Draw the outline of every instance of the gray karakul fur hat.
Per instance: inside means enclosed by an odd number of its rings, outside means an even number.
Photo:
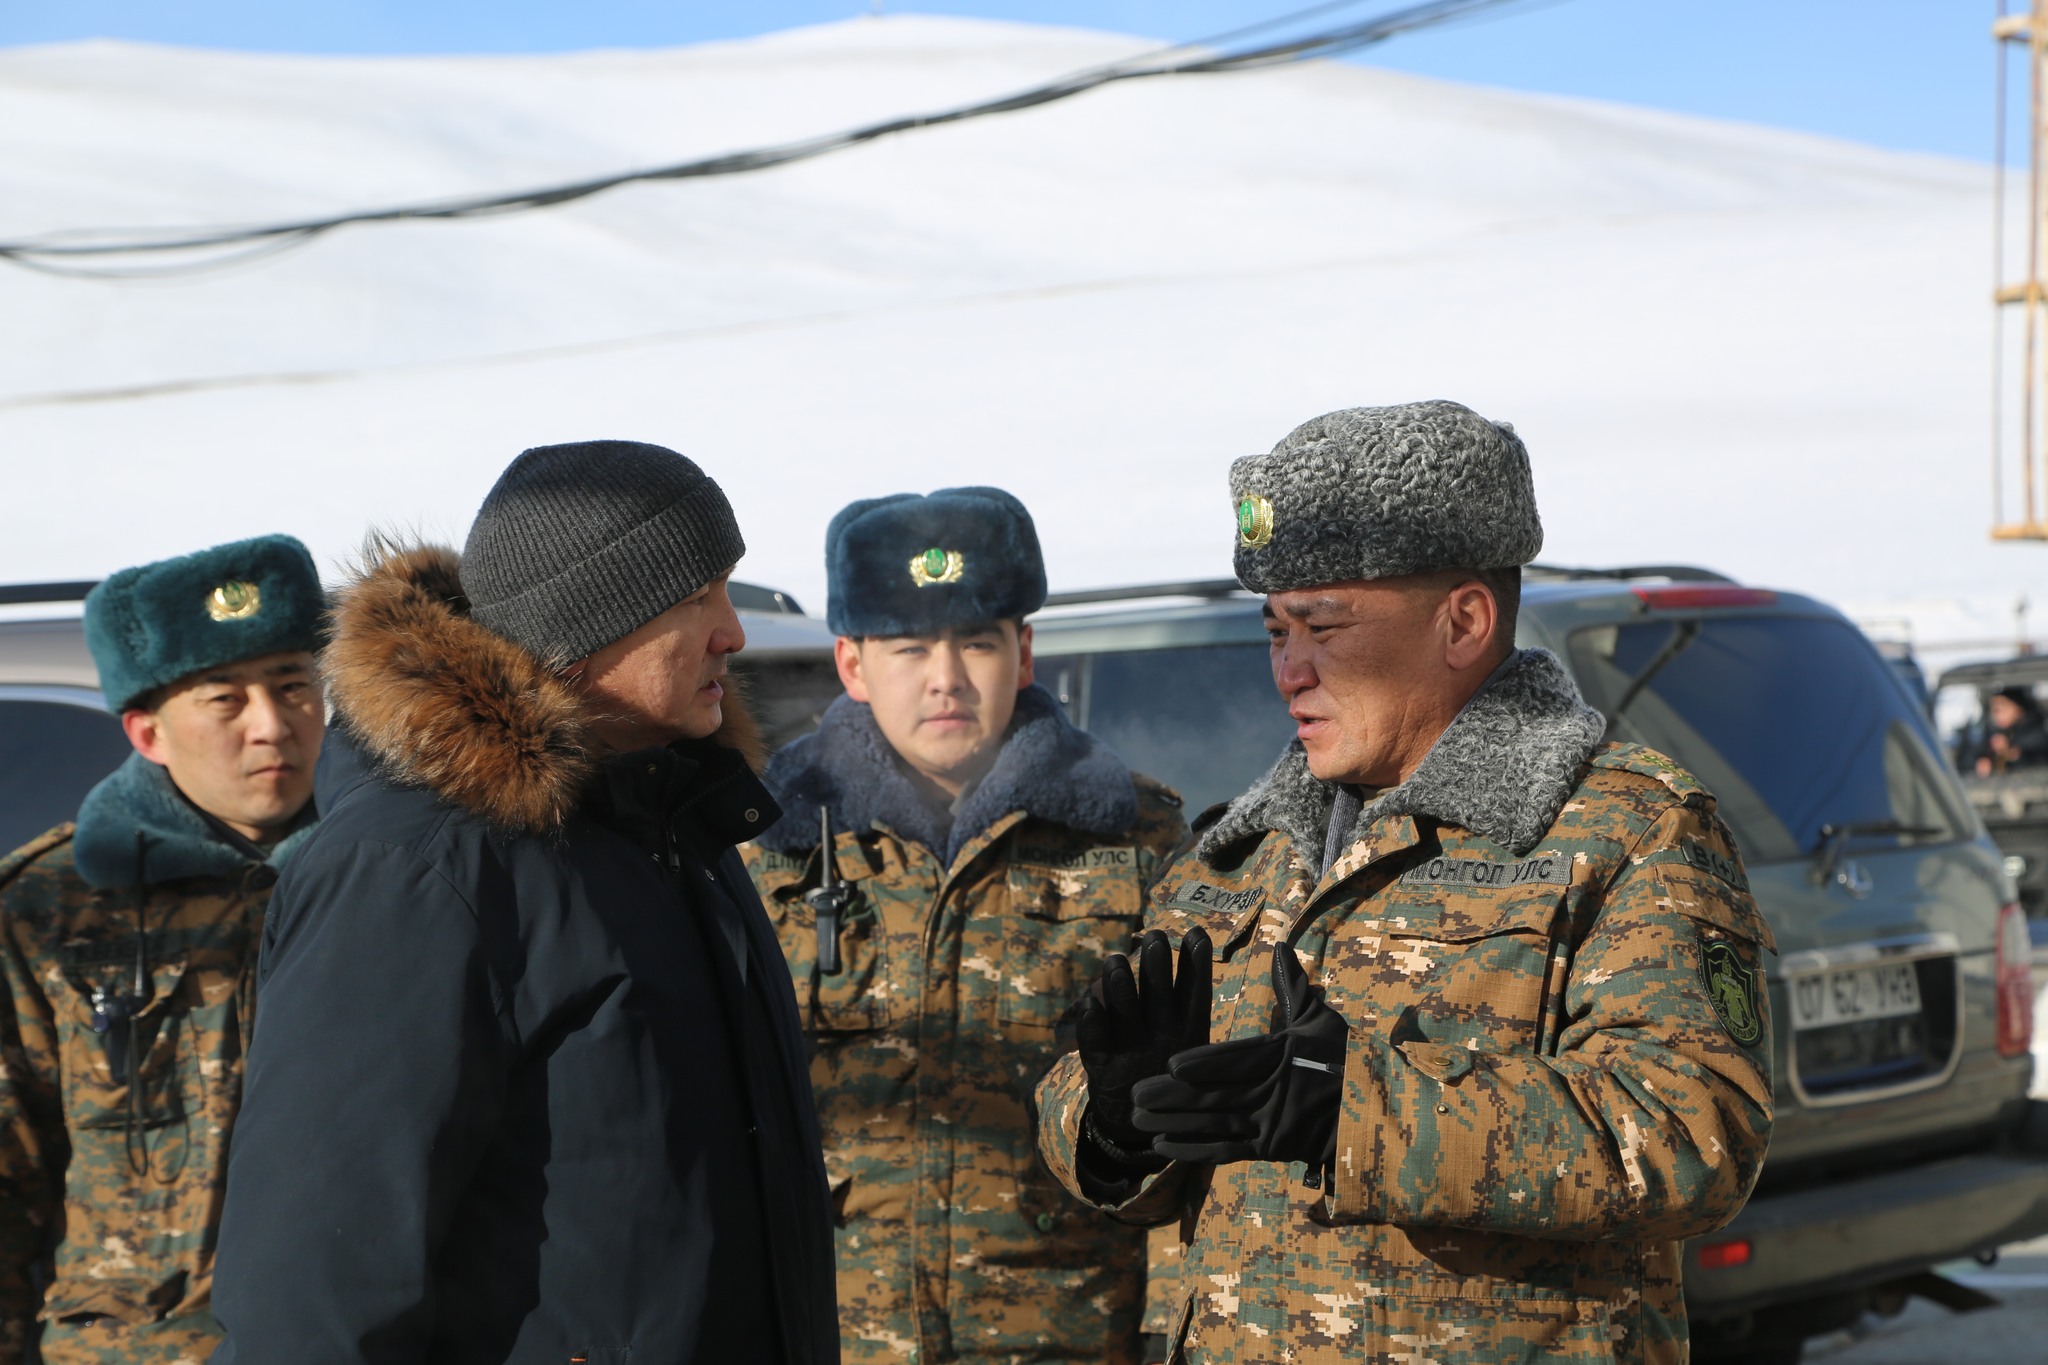
[[[118,712],[136,703],[156,689],[206,669],[274,653],[317,649],[326,605],[315,564],[305,545],[291,536],[274,533],[118,571],[92,589],[83,603],[83,629],[109,709]]]
[[[929,495],[899,494],[853,502],[835,515],[826,532],[827,622],[836,635],[859,637],[916,636],[944,629],[1021,618],[1043,606],[1047,593],[1043,559],[1031,516],[1015,496],[990,486],[941,489]]]
[[[1456,402],[1435,400],[1393,406],[1352,408],[1325,414],[1296,427],[1268,453],[1235,460],[1228,480],[1238,525],[1234,565],[1238,580],[1250,591],[1264,593],[1450,569],[1482,570],[1520,566],[1536,558],[1543,540],[1526,449],[1509,424],[1492,422]]]

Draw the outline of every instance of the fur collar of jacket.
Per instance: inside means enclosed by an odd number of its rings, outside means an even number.
[[[260,849],[223,831],[192,805],[176,787],[165,768],[135,753],[90,792],[82,803],[73,839],[74,865],[88,885],[104,891],[195,877],[233,878],[265,861]],[[267,862],[280,869],[313,827],[310,806],[300,825],[270,850]]]
[[[511,834],[557,834],[585,800],[604,754],[592,731],[594,711],[560,674],[557,660],[543,660],[473,621],[459,579],[460,556],[449,547],[373,545],[368,565],[336,595],[331,640],[322,655],[322,667],[337,717],[381,772],[401,784],[421,788]],[[761,748],[758,731],[735,689],[728,688],[716,742],[738,751],[757,769]]]
[[[1605,733],[1605,717],[1584,702],[1574,682],[1550,651],[1529,648],[1512,655],[1455,717],[1408,780],[1364,803],[1351,830],[1351,841],[1376,820],[1400,815],[1421,816],[1475,833],[1521,856],[1535,847],[1561,811]],[[1311,775],[1304,748],[1295,740],[1265,777],[1232,803],[1201,836],[1196,851],[1205,862],[1218,867],[1230,845],[1274,830],[1286,834],[1310,867],[1320,867],[1338,786]]]
[[[927,846],[950,867],[962,848],[1006,815],[1017,811],[1088,834],[1110,836],[1130,828],[1139,815],[1136,788],[1128,768],[1114,752],[1069,722],[1054,696],[1035,683],[1019,693],[1015,715],[997,759],[982,782],[968,793],[948,827],[912,783],[875,721],[870,707],[843,695],[829,706],[817,731],[790,744],[771,759],[765,777],[785,811],[781,820],[759,839],[764,846],[782,853],[806,852],[819,844],[821,806],[830,808],[835,829],[863,833],[880,824]]]

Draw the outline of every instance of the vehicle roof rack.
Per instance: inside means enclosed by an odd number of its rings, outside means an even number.
[[[2048,655],[2021,655],[2013,658],[1961,664],[1950,668],[1940,675],[1936,688],[1957,684],[1972,684],[1985,692],[2012,685],[2031,685],[2048,682]]]
[[[1171,597],[1223,598],[1245,591],[1235,579],[1214,579],[1163,583],[1117,588],[1106,588],[1050,593],[1043,604],[1048,607],[1071,606],[1139,599]]]
[[[71,602],[80,601],[98,584],[98,580],[71,581],[0,585],[0,606]]]
[[[781,590],[739,581],[729,581],[727,595],[736,609],[773,613],[806,615],[794,598]]]
[[[1739,581],[1715,571],[1696,566],[1678,565],[1642,565],[1593,568],[1532,563],[1524,567],[1525,576],[1552,581],[1601,580],[1623,580],[1660,577],[1676,582],[1689,582],[1734,584]]]

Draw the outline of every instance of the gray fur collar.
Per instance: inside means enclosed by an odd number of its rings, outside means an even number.
[[[218,827],[183,796],[163,767],[132,753],[116,771],[97,785],[81,804],[72,851],[79,876],[96,889],[112,890],[193,877],[233,878],[262,860],[261,850]],[[268,862],[281,868],[312,827],[313,814],[310,803],[297,828],[269,851]]]
[[[819,843],[821,805],[830,807],[835,829],[864,832],[879,823],[928,847],[950,867],[962,847],[1014,810],[1089,834],[1112,835],[1129,828],[1138,818],[1137,794],[1130,772],[1117,755],[1069,722],[1051,694],[1036,684],[1019,693],[1015,717],[997,760],[983,781],[969,792],[949,826],[913,784],[874,721],[870,707],[843,695],[828,708],[817,731],[788,745],[771,759],[764,775],[785,814],[758,842],[783,854],[809,851]]]
[[[1583,701],[1573,681],[1550,651],[1531,649],[1513,654],[1466,704],[1406,783],[1385,791],[1363,806],[1351,831],[1352,840],[1375,820],[1401,815],[1422,816],[1475,833],[1520,855],[1530,851],[1554,822],[1603,736],[1605,719]],[[1228,845],[1275,830],[1288,835],[1309,867],[1320,868],[1337,787],[1311,775],[1304,749],[1298,740],[1290,745],[1267,775],[1240,797],[1202,835],[1196,850],[1204,861],[1216,866]]]

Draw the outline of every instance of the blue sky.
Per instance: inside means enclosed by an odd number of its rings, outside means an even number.
[[[1531,0],[1498,18],[1398,40],[1370,51],[1360,60],[1444,78],[1606,99],[1811,131],[1901,149],[1987,160],[1991,151],[1993,54],[1988,31],[1997,0]],[[658,3],[654,0],[394,0],[0,0],[0,46],[101,37],[258,50],[335,53],[540,52],[606,46],[647,47],[740,36],[867,13],[863,0],[754,0],[750,3]],[[1306,0],[1072,0],[1058,3],[926,2],[887,8],[1083,25],[1174,39],[1197,37],[1301,6]]]

